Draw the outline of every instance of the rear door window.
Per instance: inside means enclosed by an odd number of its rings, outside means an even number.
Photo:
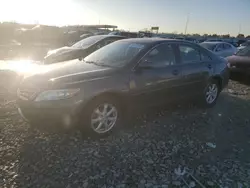
[[[224,43],[223,45],[224,49],[231,49],[231,45]]]
[[[201,58],[199,50],[198,50],[191,46],[183,44],[180,44],[179,47],[180,55],[182,63],[186,64],[190,63],[194,63],[202,61],[201,60]]]
[[[224,45],[222,44],[218,44],[216,48],[216,50],[217,52],[225,50],[224,49]]]

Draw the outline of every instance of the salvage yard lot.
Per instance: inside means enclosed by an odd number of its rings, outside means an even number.
[[[211,109],[204,109],[198,108],[193,105],[164,107],[160,109],[151,109],[133,116],[121,130],[107,138],[97,140],[88,137],[77,131],[66,133],[56,133],[30,129],[28,125],[22,121],[16,110],[15,103],[11,97],[2,96],[0,110],[0,187],[111,187],[182,187],[188,185],[192,187],[240,187],[249,187],[250,177],[250,87],[234,81],[230,81],[228,88],[224,90],[215,107]]]

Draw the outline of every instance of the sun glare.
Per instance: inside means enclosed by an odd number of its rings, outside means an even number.
[[[4,61],[0,62],[0,70],[8,70],[16,72],[20,74],[27,75],[36,73],[40,71],[41,69],[41,65],[37,64],[30,60],[15,60],[11,61]]]
[[[72,0],[24,0],[20,1],[14,0],[6,0],[1,2],[0,11],[0,21],[12,21],[24,23],[35,24],[41,24],[56,25],[60,26],[64,25],[85,24],[97,24],[99,19],[99,15],[94,11],[90,9],[82,4],[80,6]],[[12,5],[15,4],[15,6]]]

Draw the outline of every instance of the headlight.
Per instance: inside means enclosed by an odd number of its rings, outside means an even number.
[[[77,94],[80,90],[81,89],[63,89],[61,90],[48,90],[41,93],[36,97],[35,101],[42,101],[59,100],[69,98]]]

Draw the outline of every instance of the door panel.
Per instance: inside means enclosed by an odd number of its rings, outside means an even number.
[[[141,70],[131,75],[130,82],[134,82],[136,87],[132,88],[131,89],[131,93],[135,98],[136,96],[136,101],[141,104],[150,105],[160,104],[166,102],[170,101],[176,98],[177,98],[178,93],[177,91],[179,90],[181,82],[181,74],[180,70],[181,70],[179,65],[175,66],[173,66],[168,68],[162,69]]]
[[[184,54],[183,53],[184,48],[186,50],[184,55],[181,55],[181,60],[182,68],[181,68],[183,80],[183,97],[186,98],[192,97],[198,95],[202,93],[205,87],[210,74],[212,73],[213,69],[213,65],[209,56],[203,52],[202,52],[198,49],[192,46],[188,45],[179,45],[180,53],[180,54]]]
[[[181,69],[180,65],[176,59],[175,51],[171,45],[167,44],[161,44],[148,52],[147,54],[141,61],[136,69],[136,71],[131,73],[130,82],[133,83],[133,88],[130,88],[130,93],[133,99],[140,105],[154,105],[163,103],[171,100],[179,95],[178,91],[180,87],[181,81]]]
[[[182,68],[182,72],[186,85],[185,83],[184,91],[182,92],[186,93],[187,97],[191,97],[195,95],[198,95],[202,93],[205,87],[210,74],[211,69],[212,71],[212,66],[210,63],[206,62],[196,62],[198,63],[182,65],[184,66]]]

